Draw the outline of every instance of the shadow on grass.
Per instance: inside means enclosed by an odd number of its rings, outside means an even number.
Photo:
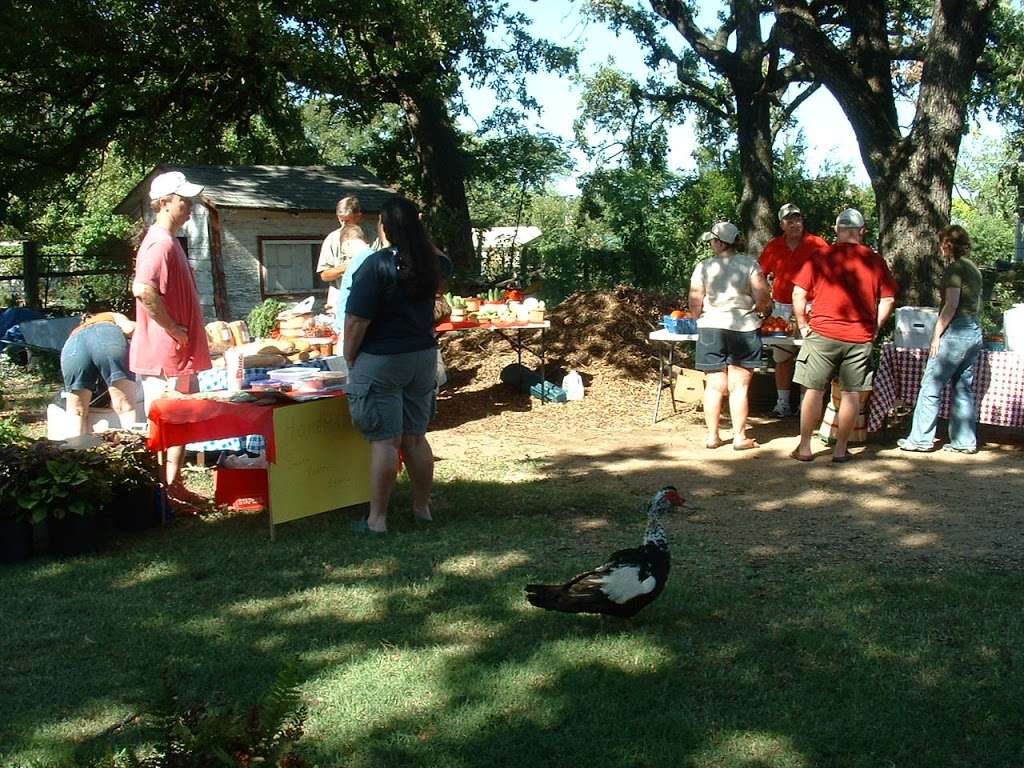
[[[251,701],[292,657],[297,657],[311,714],[307,749],[321,766],[588,765],[614,766],[1007,765],[1020,761],[1019,724],[1024,718],[1018,691],[1024,686],[1020,574],[974,563],[906,567],[907,553],[949,553],[944,533],[960,511],[946,506],[926,463],[894,461],[895,469],[798,466],[767,451],[740,460],[709,458],[698,466],[674,467],[665,449],[647,448],[607,455],[565,454],[536,467],[551,478],[525,480],[441,478],[436,488],[438,524],[421,528],[397,511],[386,539],[354,537],[338,512],[288,524],[271,544],[259,515],[180,521],[163,530],[116,542],[112,551],[72,562],[34,562],[0,572],[1,701],[0,753],[14,764],[91,753],[102,746],[95,734],[124,716],[152,705],[165,667],[185,697]],[[672,577],[663,597],[631,622],[541,612],[525,604],[521,590],[528,581],[559,581],[638,541],[644,523],[638,508],[652,491],[671,481],[690,499],[690,510],[666,521],[675,546]],[[989,499],[992,534],[1019,535],[1019,515],[991,502],[995,482],[1015,500],[1022,494],[1022,469],[1008,460],[965,464],[953,479],[969,497]],[[907,472],[902,497],[925,510],[915,544],[908,543],[905,520],[864,490],[873,472]],[[806,521],[827,516],[836,541],[867,539],[873,558],[819,557]],[[779,499],[782,473],[797,471],[831,492],[824,500]],[[729,541],[725,516],[765,516],[761,543],[749,548]],[[392,509],[409,508],[408,486],[401,484]],[[793,538],[805,542],[801,551],[775,545]]]

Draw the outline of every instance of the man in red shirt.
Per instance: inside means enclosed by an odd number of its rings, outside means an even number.
[[[824,239],[806,231],[801,211],[795,204],[787,203],[781,207],[778,213],[782,234],[768,242],[760,255],[759,262],[763,272],[772,279],[772,297],[775,303],[774,315],[790,318],[792,311],[793,278],[804,262],[817,250],[829,247]],[[774,416],[782,418],[794,415],[791,405],[790,387],[793,376],[795,348],[773,346],[777,402],[772,412]]]
[[[859,392],[870,389],[871,353],[874,339],[893,311],[897,285],[886,263],[878,253],[863,244],[864,218],[858,210],[850,208],[840,212],[835,225],[837,240],[831,247],[818,251],[801,266],[794,278],[793,313],[805,340],[797,357],[794,381],[805,387],[800,420],[800,443],[790,456],[800,461],[813,461],[810,440],[822,414],[823,392],[837,373],[841,391],[841,399],[837,422],[837,434],[832,461],[840,464],[851,459],[846,447],[860,407]],[[807,299],[813,300],[813,312],[809,324],[806,312]]]
[[[194,199],[204,187],[189,182],[181,172],[162,173],[153,179],[150,189],[150,204],[157,217],[139,247],[132,288],[136,301],[136,327],[130,348],[129,368],[141,377],[147,415],[154,399],[176,392],[187,393],[192,392],[195,372],[211,368],[202,310],[191,267],[175,234],[190,218]],[[176,446],[167,450],[166,477],[171,497],[192,502],[192,497],[177,480],[185,446]]]

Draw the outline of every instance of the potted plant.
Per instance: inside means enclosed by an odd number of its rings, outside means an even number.
[[[103,458],[111,485],[111,495],[107,511],[115,527],[124,531],[140,531],[158,524],[161,518],[161,499],[162,491],[159,486],[159,467],[155,454],[147,449],[144,438],[139,434],[117,431],[111,431],[103,434],[104,444],[96,448],[97,453]]]
[[[51,553],[60,556],[70,556],[96,550],[99,540],[98,517],[110,499],[111,485],[100,456],[90,451],[61,450],[57,445],[40,439],[28,447],[29,470],[23,474],[18,502],[21,508],[33,523],[45,522]]]
[[[14,443],[0,444],[0,562],[5,563],[17,562],[28,558],[32,551],[32,526],[28,516],[19,503],[26,468],[25,459],[27,452],[24,446]]]

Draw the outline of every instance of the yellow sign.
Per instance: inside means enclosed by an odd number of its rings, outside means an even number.
[[[368,502],[370,497],[369,461],[370,446],[351,422],[347,399],[343,397],[331,397],[275,409],[273,419],[277,462],[269,465],[270,524],[272,537],[275,525],[326,511]]]

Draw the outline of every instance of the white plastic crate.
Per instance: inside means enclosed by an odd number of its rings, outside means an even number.
[[[897,347],[908,348],[926,348],[930,347],[932,336],[938,317],[938,310],[934,308],[909,306],[896,308],[895,315],[895,329],[894,340]]]

